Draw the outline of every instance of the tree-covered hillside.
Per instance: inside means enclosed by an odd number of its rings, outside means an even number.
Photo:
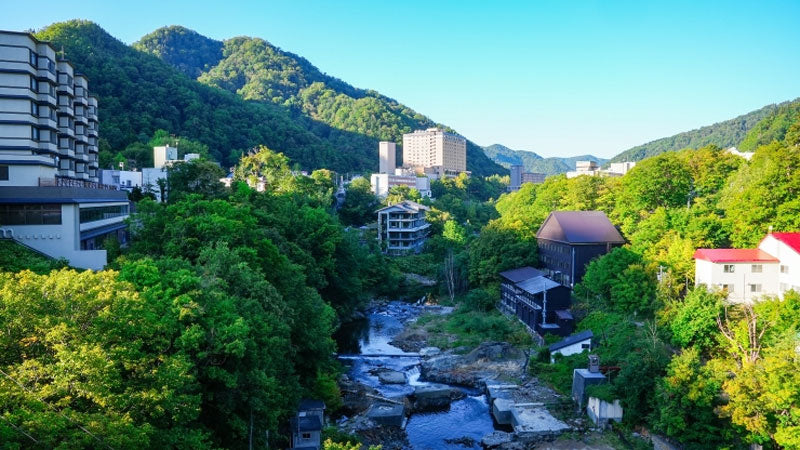
[[[655,140],[645,144],[634,147],[623,152],[612,158],[610,162],[637,161],[669,151],[680,150],[686,148],[698,148],[709,145],[713,145],[723,148],[740,145],[751,130],[764,119],[772,115],[792,102],[785,102],[777,105],[772,104],[732,119],[694,130],[677,134],[673,136]],[[757,143],[747,144],[747,149],[753,149],[757,147]]]
[[[499,144],[494,144],[483,148],[484,153],[495,162],[507,168],[517,164],[522,165],[527,172],[543,173],[549,175],[561,174],[574,170],[576,161],[586,160],[595,161],[602,165],[608,160],[591,155],[584,155],[572,157],[554,157],[544,158],[532,151],[518,150],[514,150]]]
[[[769,115],[760,121],[747,135],[738,146],[740,150],[749,151],[753,151],[760,146],[768,144],[774,141],[781,141],[785,139],[788,129],[800,119],[800,98],[793,101],[781,104]]]
[[[296,162],[307,168],[326,167],[345,171],[371,168],[366,151],[361,154],[338,151],[329,143],[310,132],[291,118],[285,109],[268,103],[246,102],[234,95],[193,81],[159,59],[131,48],[114,38],[96,24],[86,21],[74,20],[49,26],[35,34],[39,39],[50,41],[56,48],[63,49],[78,71],[88,75],[91,91],[99,97],[100,137],[101,149],[122,149],[135,142],[147,142],[156,130],[160,129],[196,140],[208,146],[210,155],[219,162],[230,164],[236,162],[240,152],[261,144],[281,150]]]
[[[294,119],[312,132],[328,141],[340,151],[365,153],[370,160],[370,167],[377,164],[376,149],[378,140],[389,140],[401,143],[403,133],[438,125],[448,128],[378,92],[356,88],[339,79],[325,74],[304,58],[276,47],[263,39],[247,37],[236,37],[222,42],[210,40],[182,27],[167,27],[148,34],[135,44],[135,48],[151,53],[196,78],[202,83],[235,93],[244,99],[278,105],[287,109]],[[484,155],[479,146],[468,141],[467,155],[468,169],[481,176],[504,172],[503,168],[495,164]],[[207,50],[211,46],[210,41],[222,47],[222,57],[213,64],[208,63],[213,59]]]

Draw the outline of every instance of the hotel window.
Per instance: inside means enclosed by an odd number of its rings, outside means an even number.
[[[37,103],[33,102],[31,102],[31,115],[35,117],[39,117],[40,113],[39,106]]]
[[[38,55],[34,52],[31,50],[29,50],[29,62],[32,66],[37,67],[38,67]]]
[[[80,208],[80,223],[83,223],[101,220],[128,215],[128,205],[119,205],[117,206],[108,206],[98,207]]]
[[[39,83],[32,75],[30,78],[30,90],[31,90],[38,93],[39,89]]]
[[[723,267],[723,272],[726,273],[734,273],[735,269],[735,265],[731,264],[725,264]]]
[[[753,264],[751,267],[751,272],[754,273],[762,273],[763,269],[763,265],[759,264]]]
[[[38,204],[34,205],[16,204],[7,204],[5,205],[0,205],[0,223],[7,225],[56,225],[61,224],[61,206],[57,204]]]
[[[734,285],[732,284],[722,284],[721,287],[723,290],[728,292],[729,293],[735,292],[734,291]]]
[[[7,165],[0,165],[0,181],[8,181],[9,179],[9,166]]]
[[[781,265],[780,268],[780,273],[784,274],[788,274],[789,272],[789,267],[786,265]]]
[[[39,141],[40,137],[40,131],[38,128],[34,127],[32,127],[31,135],[31,139],[35,141]]]
[[[753,293],[757,293],[761,292],[762,289],[762,285],[760,284],[750,284],[750,292]]]

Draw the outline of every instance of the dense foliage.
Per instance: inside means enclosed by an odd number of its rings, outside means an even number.
[[[760,122],[785,107],[791,102],[785,102],[777,105],[772,104],[732,119],[690,131],[677,134],[673,136],[655,140],[651,142],[631,148],[617,155],[610,160],[612,162],[637,161],[666,152],[689,148],[699,148],[711,145],[723,148],[742,145],[743,149],[754,150],[759,143],[771,143],[771,139],[765,142],[749,137],[748,134],[751,130],[756,131],[761,127]]]
[[[333,187],[331,173],[318,170],[308,177],[292,173],[284,156],[264,148],[245,158],[235,172],[243,181],[255,176],[268,183],[262,194],[237,181],[229,190],[218,182],[219,167],[202,159],[175,165],[171,170],[167,204],[141,199],[130,222],[132,237],[130,247],[111,264],[115,270],[77,272],[68,268],[51,272],[37,260],[29,264],[43,274],[0,272],[0,367],[5,375],[0,380],[0,440],[13,446],[26,445],[34,438],[42,447],[183,448],[245,448],[252,435],[254,445],[283,445],[286,420],[302,396],[323,399],[332,411],[340,404],[332,333],[338,321],[360,307],[378,284],[392,277],[376,246],[345,230],[331,213]],[[4,270],[19,270],[19,266],[6,264]]]

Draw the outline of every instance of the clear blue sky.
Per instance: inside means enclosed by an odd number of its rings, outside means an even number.
[[[377,90],[440,122],[448,124],[481,145],[500,143],[516,149],[532,150],[546,156],[565,156],[590,153],[607,158],[633,145],[727,119],[768,104],[800,97],[800,1],[665,1],[661,2],[637,1],[399,1],[204,1],[140,0],[133,2],[83,0],[74,2],[36,1],[36,6],[17,0],[0,0],[0,28],[19,30],[42,27],[52,22],[76,18],[90,19],[127,44],[162,25],[181,24],[217,40],[242,35],[259,36],[284,49],[305,57],[325,72],[359,87]]]

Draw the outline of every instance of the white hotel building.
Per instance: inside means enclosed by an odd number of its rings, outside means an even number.
[[[66,258],[74,267],[100,269],[106,264],[106,251],[99,248],[104,238],[113,235],[124,241],[126,236],[124,220],[129,212],[127,194],[100,184],[98,176],[98,150],[97,99],[89,94],[87,77],[75,72],[71,62],[56,58],[56,52],[48,43],[39,41],[28,33],[0,31],[0,238],[12,239],[52,257]]]
[[[418,172],[433,175],[439,178],[447,176],[456,176],[462,172],[466,172],[466,139],[458,135],[446,132],[438,128],[430,128],[426,130],[419,130],[403,135],[403,167],[414,169]]]
[[[793,233],[769,233],[755,249],[698,249],[694,255],[696,262],[695,280],[697,285],[705,285],[710,289],[725,290],[728,294],[728,300],[735,303],[751,303],[764,295],[781,296],[788,290],[794,290],[800,294],[800,232]]]

